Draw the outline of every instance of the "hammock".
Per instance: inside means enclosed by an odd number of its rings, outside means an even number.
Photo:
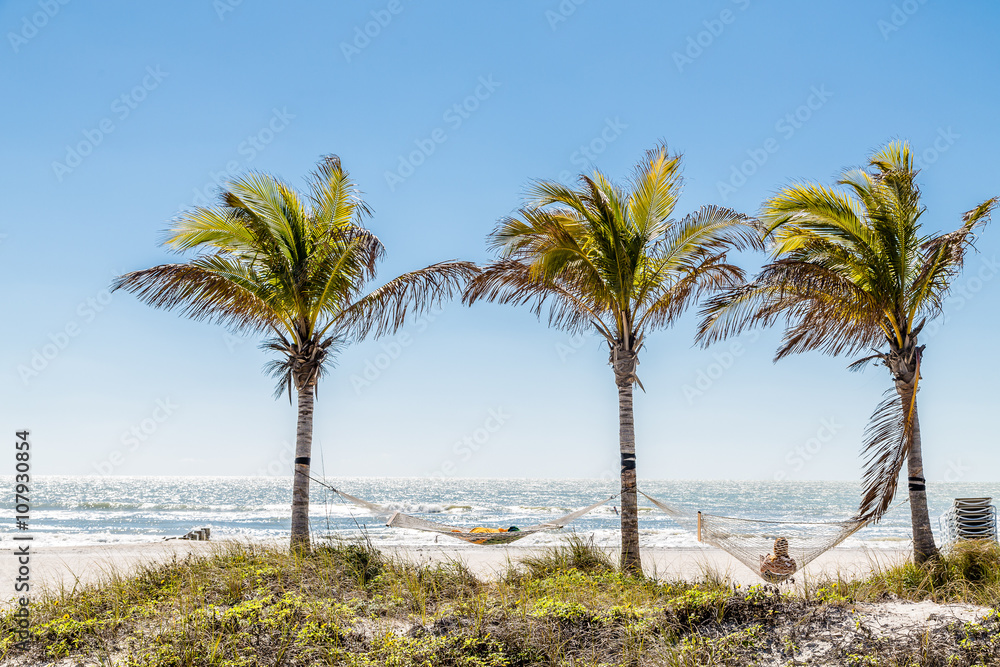
[[[780,583],[823,553],[841,543],[869,522],[855,519],[836,522],[798,522],[745,519],[677,509],[639,490],[640,494],[683,527],[696,533],[700,541],[724,550],[770,583]],[[510,532],[477,532],[415,517],[354,497],[310,476],[313,480],[331,490],[347,501],[369,510],[376,515],[389,516],[386,526],[426,531],[447,535],[470,543],[490,545],[507,544],[541,531],[559,529],[620,495],[616,494],[553,520]],[[791,558],[792,567],[765,569],[764,562],[771,553],[778,557]]]
[[[515,531],[493,532],[474,532],[469,529],[456,527],[442,523],[430,521],[402,513],[355,497],[316,480],[349,502],[369,510],[374,514],[390,517],[385,524],[390,527],[425,531],[443,534],[474,544],[487,545],[508,544],[541,531],[559,529],[615,498],[619,493],[550,521],[522,528]]]
[[[800,569],[826,551],[838,545],[866,525],[867,521],[856,519],[821,523],[759,520],[728,517],[699,512],[679,510],[639,491],[649,501],[685,528],[697,533],[698,540],[726,551],[770,583],[779,583],[786,580]],[[764,567],[764,561],[774,550],[778,556],[791,557],[793,565],[790,572],[778,567],[771,571]],[[788,543],[777,542],[782,538]]]
[[[571,522],[579,518],[616,497],[617,494],[586,507],[576,510],[556,519],[519,529],[515,531],[492,533],[474,532],[467,529],[455,527],[441,523],[429,521],[397,512],[393,513],[386,525],[391,527],[413,529],[440,533],[463,540],[470,543],[491,545],[500,544],[507,544],[541,531],[560,529]]]

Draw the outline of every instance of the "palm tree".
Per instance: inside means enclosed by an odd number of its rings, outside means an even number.
[[[925,346],[917,343],[923,324],[941,313],[943,301],[963,264],[964,256],[999,200],[993,197],[969,211],[956,231],[934,235],[922,231],[923,212],[909,144],[894,141],[870,157],[868,168],[843,172],[836,190],[812,183],[788,186],[764,204],[761,217],[772,258],[752,282],[717,295],[706,306],[699,337],[705,345],[754,326],[768,326],[783,318],[787,328],[775,359],[815,349],[832,355],[874,352],[850,365],[855,371],[876,360],[887,366],[895,384],[873,415],[864,439],[864,488],[857,518],[877,521],[891,505],[904,460],[908,465],[908,482],[915,561],[923,562],[937,553],[928,514],[916,398]]]
[[[742,270],[726,262],[726,250],[760,245],[753,221],[729,209],[707,206],[679,221],[671,218],[681,190],[680,155],[669,155],[664,144],[646,153],[625,189],[615,185],[599,172],[580,176],[578,189],[545,180],[532,185],[528,199],[516,216],[503,219],[489,237],[491,247],[499,256],[468,284],[463,300],[469,305],[479,300],[519,305],[528,304],[537,316],[548,303],[548,324],[574,332],[596,331],[608,344],[619,400],[621,497],[622,569],[641,572],[638,538],[635,440],[633,418],[633,384],[640,384],[635,369],[647,332],[671,325],[701,295],[739,283],[743,278]]]
[[[319,379],[328,371],[337,348],[348,341],[391,333],[403,324],[408,313],[416,314],[459,291],[477,270],[472,263],[455,261],[439,263],[398,277],[366,294],[365,287],[376,277],[376,268],[385,251],[382,243],[360,223],[370,213],[337,156],[327,156],[310,176],[308,194],[301,194],[271,175],[253,173],[232,181],[221,194],[217,206],[187,211],[172,226],[164,245],[178,252],[198,249],[199,254],[185,263],[166,264],[120,276],[112,287],[134,293],[142,301],[157,308],[176,309],[191,319],[218,322],[239,333],[269,335],[263,347],[279,355],[267,368],[278,380],[276,396],[296,391],[298,413],[292,499],[291,547],[309,548],[309,482],[314,400]]]

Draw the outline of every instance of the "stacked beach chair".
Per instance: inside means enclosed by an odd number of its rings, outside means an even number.
[[[941,530],[946,544],[950,545],[961,540],[986,539],[997,541],[997,533],[996,510],[991,498],[959,498],[954,500],[952,507],[940,517]]]

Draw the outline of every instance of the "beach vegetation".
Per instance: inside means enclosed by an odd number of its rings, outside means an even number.
[[[902,565],[857,581],[822,581],[808,596],[769,585],[742,587],[714,580],[672,581],[628,573],[607,565],[611,554],[579,540],[550,553],[545,567],[538,566],[545,553],[509,563],[506,571],[488,579],[477,578],[460,560],[416,564],[362,542],[332,541],[305,552],[251,544],[222,544],[211,553],[147,564],[128,574],[111,573],[103,582],[61,589],[33,603],[28,654],[15,650],[12,630],[17,622],[10,611],[0,616],[0,665],[17,665],[60,660],[75,664],[143,667],[285,665],[518,667],[532,665],[752,665],[757,664],[1000,665],[1000,614],[985,610],[974,622],[952,622],[935,630],[877,635],[858,613],[858,604],[878,605],[892,599],[985,603],[1000,590],[1000,551],[995,544],[964,544],[932,563]]]

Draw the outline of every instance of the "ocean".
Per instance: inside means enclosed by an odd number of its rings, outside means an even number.
[[[149,542],[183,534],[196,527],[211,526],[213,539],[287,539],[291,480],[279,477],[129,477],[44,476],[33,478],[29,530],[38,545],[79,545]],[[462,526],[524,526],[543,522],[616,493],[617,483],[609,480],[409,478],[328,478],[326,482],[352,495],[433,521]],[[803,522],[847,520],[858,506],[859,485],[847,482],[697,481],[641,480],[638,488],[671,505],[723,516]],[[413,546],[433,544],[437,536],[430,533],[387,528],[382,519],[346,502],[314,482],[311,493],[311,524],[314,537],[357,537],[364,534],[378,546]],[[558,544],[567,532],[575,532],[605,546],[615,545],[619,536],[615,500],[559,531],[531,535],[516,543],[520,547]],[[902,503],[889,512],[879,524],[864,528],[844,543],[844,547],[907,548],[910,534],[908,505]],[[645,547],[698,547],[696,537],[640,498],[641,545]],[[939,517],[956,497],[1000,497],[1000,483],[928,483],[931,517],[937,534]],[[15,531],[13,503],[8,503],[9,520],[3,520],[0,539],[9,543]],[[481,548],[441,536],[449,547]],[[5,475],[0,480],[13,498],[13,478]],[[808,526],[789,526],[789,530],[808,530]],[[896,502],[906,499],[903,488]]]

